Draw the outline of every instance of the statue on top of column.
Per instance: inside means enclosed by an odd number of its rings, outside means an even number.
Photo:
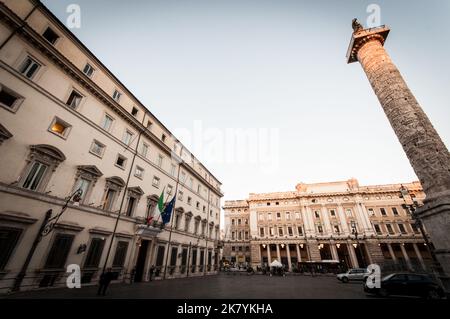
[[[352,27],[355,33],[356,32],[364,29],[362,25],[358,22],[357,18],[354,18],[352,21]]]

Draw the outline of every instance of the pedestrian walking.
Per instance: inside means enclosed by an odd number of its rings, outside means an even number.
[[[107,289],[109,285],[113,278],[113,273],[111,268],[108,268],[107,271],[101,274],[99,282],[99,288],[97,294],[97,295],[101,295],[105,296],[106,292]]]

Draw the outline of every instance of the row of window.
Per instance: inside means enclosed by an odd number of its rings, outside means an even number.
[[[375,208],[368,208],[367,210],[370,216],[387,216],[389,215],[386,208],[382,207],[380,208],[379,209],[379,214],[376,213]],[[397,208],[398,207],[390,207],[390,209],[393,217],[394,216],[400,216],[399,212]]]
[[[41,66],[36,60],[29,56],[24,63],[20,69],[20,72],[26,76],[31,79],[36,73]],[[58,33],[51,27],[47,27],[42,34],[43,38],[47,40],[50,44],[55,45],[58,41],[60,37]],[[87,77],[92,78],[96,70],[91,64],[87,62],[83,68],[82,71]],[[69,105],[76,108],[81,100],[82,96],[79,92],[74,94],[76,95],[75,100],[72,99]],[[117,102],[119,102],[123,94],[116,88],[112,93],[111,97]],[[131,114],[135,117],[138,117],[139,109],[134,105],[131,110]],[[167,135],[164,133],[162,133],[160,138],[163,143],[166,143]],[[153,125],[152,121],[148,120],[147,123],[147,129],[151,129]],[[177,142],[174,145],[173,151],[178,154],[178,147]],[[205,172],[204,176],[206,180],[208,180],[208,174]],[[200,175],[203,175],[203,171],[200,167]],[[215,182],[217,189],[219,189],[219,184]],[[191,155],[192,163],[194,163],[194,159]]]
[[[1,106],[13,112],[16,112],[24,98],[12,90],[0,85],[0,106]],[[41,66],[36,60],[29,56],[27,56],[19,68],[19,71],[25,76],[31,79],[33,78]],[[63,138],[67,138],[71,128],[71,125],[61,119],[56,118],[50,127],[50,131]],[[84,96],[73,88],[66,101],[66,105],[74,109],[78,108]],[[100,125],[104,130],[109,132],[112,127],[114,119],[111,115],[105,113]],[[94,141],[91,152],[102,158],[106,146],[102,143],[98,141]],[[121,141],[127,145],[130,145],[133,139],[133,133],[126,128]],[[149,145],[143,142],[140,148],[140,154],[147,159]],[[123,169],[127,160],[122,157],[118,157],[115,164]],[[163,164],[163,156],[159,153],[156,163],[158,167],[162,168]],[[83,71],[88,74],[93,74],[93,69],[88,63]],[[175,165],[172,164],[170,168],[171,175],[175,177]],[[119,99],[121,94],[116,90],[113,94],[113,98]],[[188,184],[193,190],[193,180],[191,177]],[[196,192],[200,194],[202,188],[200,182]],[[215,198],[216,206],[219,206],[219,197]],[[133,108],[132,114],[137,115],[138,110]],[[147,129],[153,124],[149,121],[147,124]],[[162,140],[164,141],[166,136],[163,133]],[[204,194],[206,198],[206,188],[204,188]]]
[[[384,224],[385,228],[385,231],[390,235],[394,235],[399,233],[402,234],[407,234],[408,232],[404,223],[396,223],[396,224]],[[374,229],[378,236],[383,234],[382,226],[379,224],[374,224]],[[415,234],[419,234],[421,232],[420,231],[416,224],[412,222],[408,224],[412,227],[411,228]],[[398,229],[398,232],[394,227],[394,225],[396,225]]]
[[[65,265],[76,235],[69,233],[56,233],[45,261],[43,269],[63,269]],[[19,239],[24,237],[22,235],[25,229],[12,227],[0,227],[0,271],[5,270],[15,248],[19,243]],[[93,236],[90,240],[89,246],[83,264],[83,268],[98,268],[104,250],[105,242],[105,237]],[[118,240],[115,246],[114,256],[112,260],[112,267],[119,268],[123,267],[127,254],[129,245],[128,241]]]
[[[232,231],[231,234],[231,239],[234,240],[249,240],[249,232],[247,231],[238,231],[236,232]]]
[[[239,226],[243,224],[246,225],[248,225],[248,219],[244,218],[246,219],[242,219],[238,218],[240,219],[235,220],[237,219],[231,219],[231,223],[233,227],[234,226],[236,225],[236,221],[237,221],[237,225]]]

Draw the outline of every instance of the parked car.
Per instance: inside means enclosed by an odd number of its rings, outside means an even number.
[[[382,297],[393,295],[416,296],[429,299],[439,299],[444,297],[445,295],[443,288],[428,275],[423,274],[403,273],[395,273],[386,276],[381,279],[380,288],[369,288],[365,282],[364,285],[364,291],[368,293],[376,294]]]
[[[369,273],[366,268],[353,268],[346,271],[348,272],[337,274],[337,279],[343,282],[344,283],[351,281],[359,280],[360,281],[364,280],[368,277]]]

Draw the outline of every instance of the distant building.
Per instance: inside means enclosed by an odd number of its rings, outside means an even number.
[[[431,258],[420,231],[406,209],[402,207],[403,199],[399,197],[401,184],[360,186],[355,178],[347,181],[309,184],[298,184],[295,191],[258,194],[251,193],[247,200],[226,201],[224,206],[225,218],[224,224],[225,232],[223,257],[233,264],[243,265],[262,266],[269,264],[276,259],[285,265],[286,269],[291,271],[298,270],[309,263],[314,262],[318,265],[335,262],[345,268],[366,266],[372,263],[376,263],[386,267],[410,269],[420,269],[428,267],[432,262]],[[403,184],[419,204],[424,200],[424,194],[419,182]]]
[[[65,285],[67,264],[77,264],[81,266],[83,284],[96,283],[106,260],[118,214],[121,214],[106,267],[112,267],[118,280],[129,279],[133,269],[134,279],[138,281],[148,280],[150,266],[156,265],[156,277],[176,277],[215,273],[219,257],[218,249],[221,189],[221,182],[182,145],[158,119],[38,0],[7,0],[0,2],[0,155],[1,162],[0,177],[0,293],[8,291],[14,286],[48,210],[52,208],[54,216],[60,213],[67,197],[81,189],[82,193],[78,201],[72,200],[52,231],[39,242],[26,270],[25,277],[21,285],[22,289]],[[163,190],[165,201],[177,196],[176,206],[170,222],[161,230],[161,218],[154,214],[157,201]],[[170,225],[173,229],[169,246]],[[181,166],[175,159],[182,157]]]

